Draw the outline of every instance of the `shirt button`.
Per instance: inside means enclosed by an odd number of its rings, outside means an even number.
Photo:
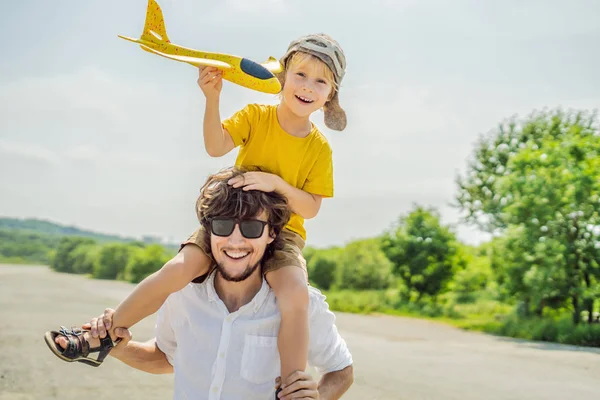
[[[231,322],[232,318],[233,317],[229,316],[226,318],[227,322]]]
[[[216,386],[212,388],[212,392],[217,393],[218,391],[218,386],[217,388]]]
[[[225,356],[223,352],[222,351],[219,355],[220,358],[224,358],[224,356]]]

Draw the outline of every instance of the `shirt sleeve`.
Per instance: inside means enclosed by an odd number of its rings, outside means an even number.
[[[168,298],[158,311],[155,329],[156,344],[161,351],[165,354],[168,361],[171,365],[174,365],[174,359],[177,346],[175,335],[172,328],[171,321],[171,315],[169,307],[171,298]]]
[[[306,192],[326,197],[333,197],[334,192],[333,173],[333,164],[331,147],[328,144],[323,146],[313,166],[308,175],[305,183],[302,189]]]
[[[236,147],[242,145],[246,144],[249,139],[252,125],[257,113],[256,106],[254,105],[247,105],[246,107],[232,115],[230,118],[224,120],[222,123],[223,128],[228,131]]]
[[[308,360],[310,365],[316,368],[319,373],[323,374],[344,369],[353,363],[352,356],[345,342],[339,334],[335,322],[335,316],[330,310],[324,296],[319,291],[310,288],[310,311],[309,320],[310,330]]]

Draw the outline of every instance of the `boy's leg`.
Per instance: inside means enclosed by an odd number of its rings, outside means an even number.
[[[298,234],[284,229],[279,236],[283,243],[283,248],[275,251],[273,255],[263,264],[263,271],[268,283],[273,289],[276,296],[279,308],[282,316],[278,338],[278,345],[281,362],[281,376],[282,382],[292,373],[298,370],[304,371],[307,365],[309,334],[308,309],[309,305],[307,271],[306,262],[302,253],[304,241]]]
[[[278,337],[278,345],[281,362],[281,378],[283,382],[290,374],[298,370],[304,371],[307,364],[309,335],[308,312],[309,304],[307,280],[304,270],[295,266],[286,266],[266,273],[265,277],[275,293],[281,314],[281,322]]]

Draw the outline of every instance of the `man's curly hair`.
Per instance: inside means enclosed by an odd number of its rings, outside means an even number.
[[[237,167],[230,167],[210,176],[202,187],[196,203],[196,211],[199,222],[206,232],[205,239],[205,249],[210,249],[210,219],[217,217],[224,217],[240,219],[254,219],[264,211],[266,215],[270,234],[274,239],[272,243],[267,246],[263,260],[271,257],[274,251],[282,248],[282,242],[278,235],[290,219],[291,213],[285,196],[275,192],[264,192],[256,190],[244,191],[243,187],[235,188],[228,184],[229,180],[238,176],[242,176],[246,171]]]

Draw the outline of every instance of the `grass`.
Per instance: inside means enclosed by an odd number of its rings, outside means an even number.
[[[343,290],[326,292],[327,300],[332,310],[344,312],[367,314],[384,314],[433,320],[451,325],[462,329],[485,332],[498,335],[537,341],[543,341],[582,346],[600,347],[600,323],[590,324],[583,322],[577,325],[572,322],[571,314],[566,311],[555,316],[543,318],[533,317],[525,319],[517,317],[514,312],[514,306],[489,298],[489,294],[484,292],[473,295],[468,302],[459,302],[457,296],[451,293],[440,298],[438,303],[424,302],[418,304],[402,299],[398,290],[387,290],[357,291]]]

